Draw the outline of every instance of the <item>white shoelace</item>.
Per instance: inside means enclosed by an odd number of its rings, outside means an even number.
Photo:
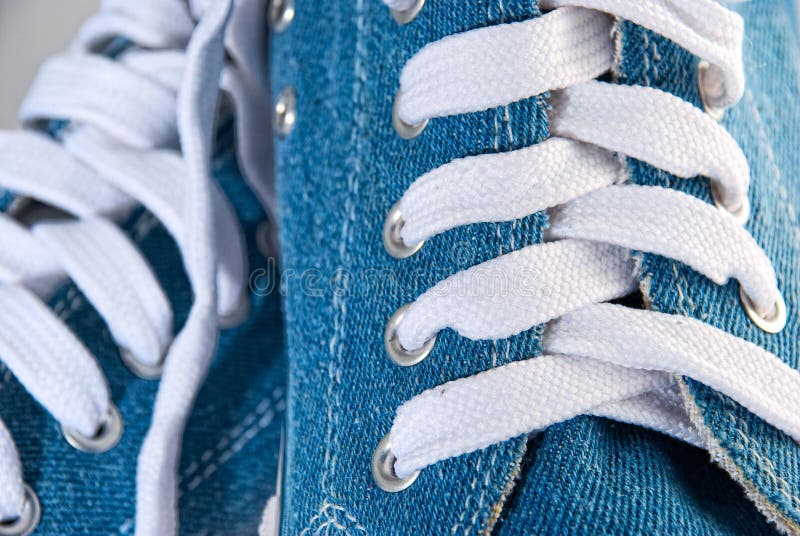
[[[407,62],[402,72],[395,108],[397,130],[417,132],[436,117],[485,110],[551,90],[550,139],[525,149],[458,159],[418,177],[388,215],[383,239],[390,253],[400,258],[413,254],[427,240],[453,227],[474,223],[508,221],[547,209],[550,223],[543,244],[529,246],[454,274],[399,310],[389,322],[385,336],[388,354],[399,364],[411,365],[428,356],[441,329],[450,328],[471,339],[502,339],[546,322],[542,356],[506,365],[426,391],[402,405],[372,464],[378,483],[390,492],[405,488],[425,466],[581,415],[598,415],[647,427],[704,448],[701,432],[690,422],[679,391],[679,376],[689,376],[730,397],[793,438],[800,441],[800,373],[760,347],[694,319],[605,303],[639,290],[630,249],[676,258],[720,285],[733,278],[739,282],[744,306],[752,320],[766,331],[779,332],[785,321],[785,307],[770,260],[741,224],[748,216],[749,168],[743,153],[731,136],[711,117],[740,99],[745,85],[741,57],[743,22],[739,16],[710,0],[547,0],[542,6],[552,10],[533,20],[467,31],[427,45]],[[624,86],[594,80],[603,73],[616,71],[615,30],[612,15],[633,21],[671,39],[704,60],[700,88],[708,114],[674,96],[652,88]],[[675,190],[627,184],[625,157],[636,158],[684,179],[702,175],[710,180],[717,207]],[[384,0],[392,10],[413,12],[418,3],[411,0]]]
[[[31,127],[56,118],[70,121],[54,137],[35,130],[0,133],[0,187],[59,209],[72,217],[24,225],[5,213],[0,216],[0,354],[5,365],[78,443],[89,441],[108,427],[116,414],[105,378],[92,355],[43,301],[69,276],[106,322],[110,332],[134,370],[150,374],[163,373],[150,428],[138,458],[136,533],[141,535],[172,534],[176,526],[175,473],[184,426],[215,349],[219,322],[237,310],[247,289],[243,238],[232,209],[211,178],[212,139],[220,83],[228,90],[236,114],[246,117],[236,128],[259,117],[242,113],[256,101],[254,86],[234,64],[224,65],[223,31],[228,20],[231,1],[105,0],[99,13],[87,22],[69,51],[46,62],[21,109],[21,119]],[[115,223],[137,205],[145,207],[163,223],[179,247],[195,299],[185,325],[172,341],[173,317],[169,302],[142,254]],[[26,506],[20,461],[9,432],[0,422],[0,520],[15,520]],[[251,146],[238,148],[244,169],[258,169]],[[118,37],[127,41],[113,60],[101,54]],[[228,49],[235,61],[248,52],[235,44]]]

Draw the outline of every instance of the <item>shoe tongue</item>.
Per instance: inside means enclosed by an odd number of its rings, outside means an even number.
[[[795,207],[800,203],[796,152],[800,111],[795,96],[798,92],[798,42],[786,21],[791,19],[782,3],[769,4],[744,3],[734,6],[745,20],[746,35],[744,59],[747,88],[743,99],[727,112],[723,124],[743,149],[751,169],[749,197],[752,209],[746,228],[771,259],[783,294],[791,298],[799,292],[796,267],[800,264]],[[800,526],[800,472],[800,445],[726,397],[701,384],[687,379],[683,389],[690,417],[707,438],[712,456],[745,489],[748,497],[770,519],[777,519],[789,532]],[[800,322],[796,312],[790,311],[787,327],[777,335],[766,335],[749,321],[739,301],[736,284],[717,286],[682,264],[654,255],[640,255],[642,290],[654,310],[695,317],[756,344],[775,354],[795,369],[798,365],[797,334]],[[697,60],[667,40],[628,23],[623,23],[623,44],[620,80],[624,83],[658,87],[700,106],[695,74]],[[678,188],[710,202],[707,179],[679,180],[639,162],[631,162],[631,178],[634,183]]]
[[[381,3],[339,0],[329,3],[325,17],[310,17],[299,7],[290,28],[272,39],[273,95],[292,85],[298,94],[298,122],[294,131],[276,146],[282,212],[282,245],[286,290],[287,339],[292,369],[289,432],[284,527],[290,533],[323,531],[332,526],[348,531],[380,534],[397,527],[410,534],[426,534],[444,527],[453,534],[492,531],[498,533],[662,533],[665,525],[695,527],[698,533],[728,532],[761,533],[767,525],[725,474],[709,463],[706,454],[653,432],[587,416],[551,428],[528,446],[522,437],[424,469],[416,483],[401,493],[388,494],[376,489],[369,470],[372,452],[391,425],[397,407],[423,390],[512,361],[540,354],[538,329],[501,341],[470,341],[449,330],[442,332],[433,352],[422,364],[402,369],[390,363],[383,348],[382,331],[392,313],[450,274],[540,240],[546,220],[540,213],[515,222],[466,226],[443,233],[410,258],[398,262],[384,251],[380,233],[386,213],[415,179],[435,167],[467,155],[513,150],[541,141],[548,136],[544,101],[535,97],[497,109],[433,120],[419,139],[401,140],[391,126],[392,102],[404,62],[429,42],[473,28],[535,17],[538,9],[526,0],[468,4],[458,0],[430,0],[412,23],[399,28]],[[699,104],[694,75],[696,60],[664,39],[623,22],[622,83],[653,85]],[[705,310],[695,304],[710,301],[718,311],[738,307],[738,297],[720,306],[726,287],[699,286],[692,305],[679,303],[677,286],[693,274],[662,259],[643,255],[642,281],[655,278],[645,297],[661,310],[681,313],[684,307],[706,321]],[[635,182],[678,186],[709,200],[706,180],[673,180],[641,163],[630,163]]]

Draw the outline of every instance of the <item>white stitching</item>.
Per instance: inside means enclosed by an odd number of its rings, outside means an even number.
[[[328,533],[327,528],[331,526],[340,531],[348,532],[348,527],[339,522],[336,514],[340,513],[357,529],[367,535],[367,529],[358,522],[356,518],[343,507],[325,500],[319,512],[310,519],[308,525],[301,531],[300,536],[304,536],[310,533],[313,524],[324,516],[325,520],[313,531],[315,535],[320,534],[324,529],[326,534]]]
[[[334,316],[334,332],[329,344],[330,359],[328,365],[328,387],[326,391],[326,414],[327,418],[325,451],[320,481],[321,490],[328,495],[335,495],[328,476],[334,474],[336,465],[335,431],[338,427],[338,411],[333,409],[340,406],[335,386],[339,382],[341,374],[339,365],[344,347],[342,342],[345,338],[345,322],[347,310],[345,300],[341,293],[334,291],[332,303],[337,312]],[[349,246],[352,242],[355,217],[355,204],[352,197],[357,193],[357,179],[361,174],[361,158],[350,156],[347,161],[353,165],[353,171],[348,174],[345,195],[345,218],[343,222],[341,240],[339,246],[339,257],[342,265],[347,265]],[[354,61],[354,82],[353,87],[354,101],[358,102],[362,84],[366,77],[363,60],[365,49],[363,30],[365,22],[364,0],[357,0],[355,8],[357,33],[356,51]],[[364,129],[363,113],[355,112],[357,129],[351,131],[351,142],[358,146],[358,136]],[[325,500],[316,515],[312,517],[301,534],[307,533],[311,523],[320,517],[331,503]]]
[[[796,216],[797,214],[794,206],[789,199],[787,191],[783,183],[782,174],[775,160],[774,152],[769,137],[768,133],[763,122],[752,92],[747,88],[744,95],[750,104],[753,114],[753,118],[758,126],[759,138],[766,153],[767,159],[773,172],[773,178],[781,197],[781,203],[785,208],[790,219],[791,220],[797,233],[800,228],[798,225]],[[796,244],[791,241],[791,245],[796,248]]]
[[[733,444],[741,450],[746,450],[751,453],[755,460],[755,465],[770,478],[779,492],[790,501],[795,512],[798,512],[798,505],[800,505],[800,498],[792,492],[791,487],[786,480],[781,477],[774,472],[774,466],[769,458],[761,456],[755,448],[762,448],[757,440],[749,435],[746,422],[733,413],[735,408],[731,401],[722,396],[718,391],[712,391],[725,407],[731,408],[725,412],[732,423],[734,430],[741,439],[741,441],[733,441]],[[744,430],[738,427],[741,426]]]
[[[185,491],[179,489],[178,493],[179,497],[194,489],[217,470],[226,463],[260,432],[272,423],[276,415],[284,409],[282,388],[275,388],[271,395],[275,403],[275,411],[271,403],[264,407],[264,402],[272,402],[267,398],[263,399],[241,422],[230,430],[216,446],[227,445],[234,441],[230,447],[219,454],[216,462],[207,466],[201,465],[213,459],[214,449],[209,449],[203,452],[199,458],[202,464],[195,460],[190,463],[178,481],[178,486],[189,477],[193,475],[201,468],[205,467],[202,473],[194,478]],[[126,534],[133,526],[134,517],[129,517],[119,526],[117,533]],[[248,419],[252,424],[251,414],[261,415],[259,421],[249,429],[242,428],[241,423]]]
[[[178,480],[179,485],[193,477],[198,470],[202,468],[202,464],[211,460],[216,453],[220,463],[224,463],[222,459],[225,453],[236,447],[236,443],[248,432],[248,428],[258,419],[260,424],[270,412],[274,414],[283,410],[283,390],[278,386],[272,392],[270,396],[263,399],[243,418],[241,422],[224,435],[215,446],[208,449],[201,454],[199,458],[200,462],[194,461],[189,464]],[[196,486],[189,483],[189,490]],[[241,450],[240,445],[235,451]],[[228,455],[225,461],[231,456]],[[266,423],[262,428],[270,423]]]

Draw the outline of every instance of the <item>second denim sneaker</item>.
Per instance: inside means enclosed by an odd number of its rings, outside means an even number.
[[[268,151],[261,146],[253,153],[259,123],[268,125],[266,85],[257,42],[266,29],[263,1],[200,1],[104,1],[101,11],[87,22],[68,51],[45,62],[21,110],[25,131],[0,133],[0,185],[3,194],[0,221],[0,416],[0,535],[140,534],[254,534],[265,501],[273,493],[284,399],[280,303],[269,290],[269,218]]]
[[[800,532],[799,239],[800,58],[787,3],[757,1],[725,6],[710,0],[486,0],[334,0],[322,6],[311,0],[282,0],[273,4],[272,78],[280,126],[277,157],[290,378],[286,456],[280,507],[269,505],[284,534],[498,534],[763,534]]]

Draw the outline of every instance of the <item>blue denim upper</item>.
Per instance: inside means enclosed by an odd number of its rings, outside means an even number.
[[[540,240],[547,217],[540,213],[513,222],[465,226],[440,234],[410,259],[395,260],[384,251],[381,235],[385,215],[415,178],[434,168],[462,156],[512,150],[547,138],[546,94],[485,112],[435,119],[417,139],[403,141],[392,128],[392,104],[403,64],[427,43],[461,31],[539,16],[535,2],[520,0],[471,1],[429,0],[413,23],[399,27],[379,0],[330,0],[321,13],[318,1],[296,0],[294,22],[272,40],[271,73],[274,92],[293,85],[299,98],[295,130],[277,145],[285,315],[290,366],[287,457],[282,525],[285,534],[470,534],[493,530],[499,534],[556,533],[627,533],[760,534],[774,531],[726,472],[711,463],[706,453],[650,431],[597,418],[582,417],[554,426],[531,440],[522,437],[430,466],[407,491],[391,494],[376,488],[369,468],[373,450],[390,427],[397,406],[426,389],[511,361],[538,355],[541,328],[534,328],[507,340],[471,341],[445,329],[429,358],[414,367],[400,368],[390,363],[383,348],[383,328],[392,313],[450,274]],[[765,2],[746,4],[748,94],[724,123],[743,146],[753,169],[751,232],[773,259],[790,312],[790,326],[778,337],[763,335],[745,318],[732,284],[721,289],[679,264],[651,255],[641,255],[643,280],[647,278],[654,309],[696,316],[761,344],[797,367],[793,336],[800,322],[795,315],[797,291],[788,280],[795,260],[794,214],[790,220],[785,205],[797,193],[791,182],[798,163],[791,151],[796,108],[760,118],[781,143],[770,152],[758,132],[752,102],[770,96],[789,109],[797,90],[796,53],[788,50],[786,14]],[[653,85],[697,103],[695,71],[697,60],[661,37],[623,22],[622,83]],[[734,436],[729,414],[749,425],[746,438],[772,448],[761,461],[780,472],[762,494],[771,498],[782,477],[797,487],[797,446],[742,409],[733,410],[708,389],[688,383],[701,413],[719,441]],[[668,182],[666,174],[631,161],[632,180],[639,183]],[[668,183],[708,198],[707,178]],[[744,463],[738,466],[754,481],[766,475]],[[774,183],[775,168],[785,170],[782,188]],[[779,121],[787,131],[779,134],[773,125]]]
[[[241,325],[222,332],[217,353],[184,437],[180,474],[180,530],[182,534],[255,534],[266,499],[274,492],[277,469],[277,455],[285,397],[282,323],[278,295],[264,296],[251,293],[251,313]],[[132,534],[134,529],[136,464],[139,449],[149,424],[158,382],[139,379],[126,369],[104,322],[74,285],[68,283],[51,300],[52,308],[90,349],[108,378],[113,401],[119,408],[126,426],[120,443],[105,454],[89,454],[69,447],[56,423],[3,366],[0,381],[0,404],[2,416],[15,439],[21,457],[25,479],[36,491],[42,504],[42,519],[36,534]],[[178,330],[186,318],[192,294],[174,241],[150,213],[139,209],[123,227],[148,260],[171,301]],[[271,277],[258,269],[268,264],[255,245],[255,230],[265,217],[259,203],[249,191],[238,170],[228,134],[214,165],[217,179],[237,213],[248,243],[250,270],[261,277]]]
[[[798,341],[800,333],[800,262],[800,229],[795,207],[800,206],[800,156],[796,150],[800,141],[800,53],[792,31],[794,18],[785,3],[749,2],[736,6],[746,24],[744,59],[747,87],[742,101],[729,112],[723,123],[744,150],[751,168],[750,204],[752,212],[746,227],[770,258],[787,304],[788,320],[786,328],[777,335],[766,334],[750,322],[739,303],[738,290],[733,282],[720,288],[685,266],[653,255],[643,255],[643,277],[651,280],[649,295],[656,310],[696,317],[753,342],[775,354],[793,368],[800,368]],[[800,445],[729,399],[702,385],[687,379],[688,387],[701,422],[713,436],[713,454],[747,490],[756,503],[765,505],[766,514],[795,531],[800,530]],[[623,69],[628,83],[646,83],[672,92],[698,104],[692,58],[665,40],[631,28],[626,34]],[[644,184],[658,184],[681,189],[709,200],[708,181],[680,181],[642,164],[632,165],[635,181]],[[645,62],[642,57],[652,57],[655,48],[661,60]]]

